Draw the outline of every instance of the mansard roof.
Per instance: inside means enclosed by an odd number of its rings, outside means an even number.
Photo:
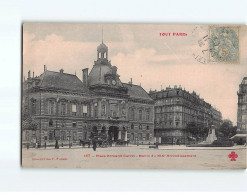
[[[63,90],[74,91],[83,93],[84,92],[88,92],[88,89],[84,86],[82,81],[75,75],[65,73],[61,72],[57,72],[51,71],[46,70],[40,77],[41,81],[40,80],[39,86],[43,88],[51,88],[59,90]]]
[[[128,96],[129,94],[130,98],[143,100],[148,100],[153,101],[153,100],[144,89],[140,86],[131,84],[123,83],[123,86],[127,88],[128,90]]]

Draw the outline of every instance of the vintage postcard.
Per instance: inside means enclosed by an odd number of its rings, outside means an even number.
[[[156,169],[246,169],[247,99],[247,27],[243,25],[177,25],[155,24],[94,24],[72,23],[23,23],[22,104],[21,120],[21,155],[22,167],[29,168],[57,168]]]

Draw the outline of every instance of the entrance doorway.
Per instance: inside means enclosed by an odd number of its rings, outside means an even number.
[[[118,136],[119,128],[116,126],[110,126],[109,129],[108,133],[109,139],[115,142],[118,140]]]

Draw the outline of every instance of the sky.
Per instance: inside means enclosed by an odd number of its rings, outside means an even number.
[[[112,64],[118,67],[118,73],[122,82],[127,83],[132,78],[134,84],[141,85],[148,93],[150,89],[157,90],[164,89],[169,86],[180,85],[188,91],[194,91],[207,102],[221,111],[224,119],[230,119],[235,125],[237,120],[237,94],[238,88],[244,76],[247,76],[247,55],[243,52],[247,50],[247,28],[242,26],[239,28],[240,60],[240,64],[230,64],[214,63],[208,62],[208,58],[209,54],[207,50],[208,46],[206,38],[209,33],[207,25],[175,25],[153,24],[89,24],[67,23],[24,23],[23,28],[23,77],[27,78],[28,71],[37,76],[43,73],[45,64],[48,70],[57,71],[63,68],[65,73],[75,74],[82,80],[82,68],[89,68],[90,71],[97,57],[97,46],[103,41],[108,47],[108,58]],[[186,33],[188,36],[173,36],[173,33]],[[198,62],[199,57],[206,60],[205,64]],[[170,36],[160,36],[160,33],[170,33]]]

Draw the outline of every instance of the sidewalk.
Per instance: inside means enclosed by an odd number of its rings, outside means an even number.
[[[187,147],[184,145],[159,145],[158,151],[159,150],[239,150],[246,149],[246,146],[241,145],[229,147]],[[138,146],[142,149],[158,150],[155,148],[149,148],[149,145],[145,146],[141,145],[143,146]]]

